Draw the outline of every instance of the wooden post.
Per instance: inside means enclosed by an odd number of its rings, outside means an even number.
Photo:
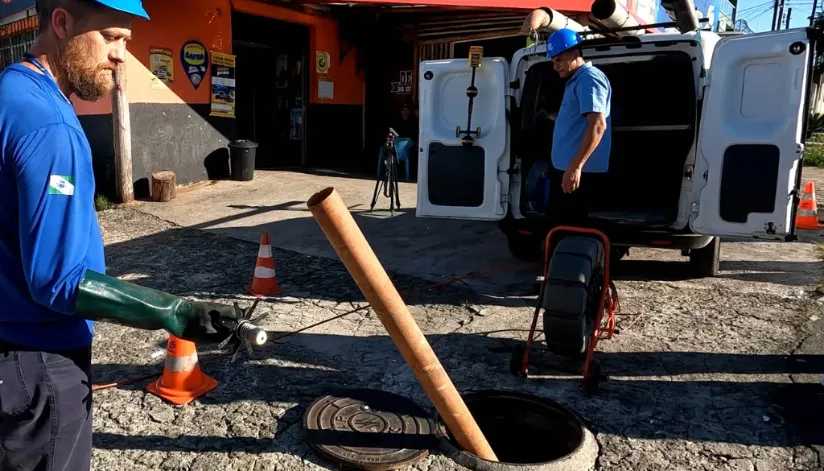
[[[134,195],[132,173],[131,140],[129,106],[125,90],[126,85],[125,74],[125,64],[120,64],[113,73],[114,81],[114,88],[112,94],[113,139],[114,143],[116,180],[116,194],[118,203],[128,204],[134,201]]]
[[[168,202],[176,197],[176,174],[171,171],[160,171],[151,173],[151,197],[153,201],[160,202]]]

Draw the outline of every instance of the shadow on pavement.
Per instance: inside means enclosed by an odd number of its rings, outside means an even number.
[[[475,334],[427,335],[447,372],[459,390],[491,388],[519,390],[553,398],[588,420],[595,431],[636,439],[704,441],[779,447],[805,445],[824,445],[824,430],[814,425],[824,422],[823,387],[817,384],[793,384],[788,377],[796,373],[824,376],[824,358],[820,355],[793,356],[672,352],[598,353],[603,373],[611,377],[594,396],[584,395],[579,389],[580,373],[569,372],[563,377],[552,371],[556,360],[538,344],[532,358],[529,379],[515,378],[509,371],[510,353],[518,341]],[[240,401],[298,403],[299,416],[314,399],[341,388],[377,388],[401,394],[432,410],[431,406],[389,337],[383,336],[353,337],[334,335],[301,334],[283,343],[269,344],[249,361],[243,357],[235,365],[225,360],[202,365],[203,371],[218,380],[221,386],[199,399],[202,404],[228,404]],[[95,384],[116,379],[114,375],[137,376],[160,372],[159,365],[138,366],[94,364]],[[158,438],[153,442],[140,437],[122,437],[95,446],[121,448],[175,446],[176,440]],[[255,451],[269,451],[277,447],[277,439],[255,442]],[[144,389],[146,382],[127,386],[122,389]],[[229,439],[225,449],[231,448],[234,439]],[[763,378],[776,374],[783,378]]]
[[[138,284],[180,295],[207,295],[213,292],[213,297],[249,299],[245,286],[251,282],[257,257],[258,243],[249,242],[218,233],[224,230],[202,231],[177,227],[143,237],[111,244],[106,247],[109,274],[126,278]],[[374,249],[401,294],[448,281],[449,286],[439,286],[432,291],[406,298],[409,305],[435,301],[446,304],[470,303],[506,306],[522,306],[536,295],[534,280],[540,269],[538,264],[523,262],[508,256],[484,260],[479,258],[477,251],[466,247],[477,246],[479,234],[469,232],[463,236],[465,244],[443,241],[438,245],[424,246],[410,239],[410,234],[399,233],[388,239],[370,239]],[[249,228],[258,240],[260,231],[269,230],[270,234],[289,233],[305,238],[306,246],[317,252],[317,257],[274,247],[278,281],[287,296],[332,301],[339,303],[366,301],[313,218],[302,218],[278,222],[271,226]],[[730,262],[722,262],[722,277],[774,283],[806,285],[818,282],[822,269],[814,262]],[[629,259],[616,263],[612,276],[617,280],[687,280],[687,262],[666,262]],[[366,234],[377,232],[384,222],[358,216],[359,223]],[[449,265],[449,260],[437,258],[437,253],[448,253],[467,260],[461,272]],[[315,238],[306,237],[307,226],[314,226]],[[453,283],[455,277],[461,277],[473,272],[477,275]],[[395,260],[397,271],[384,260]],[[746,270],[750,273],[728,273],[733,270]]]

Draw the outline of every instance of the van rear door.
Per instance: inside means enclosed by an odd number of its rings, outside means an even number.
[[[478,220],[502,220],[506,214],[508,206],[510,154],[509,124],[507,119],[508,63],[504,58],[483,58],[480,68],[476,69],[475,86],[478,92],[473,102],[470,131],[480,130],[480,136],[470,135],[474,140],[472,145],[462,145],[463,134],[459,137],[455,131],[467,129],[469,99],[466,89],[471,85],[472,70],[468,59],[425,61],[419,66],[419,159],[416,216]]]
[[[711,60],[709,83],[706,91],[700,128],[690,220],[690,226],[694,232],[706,235],[737,237],[756,237],[792,240],[795,230],[795,213],[798,203],[804,135],[808,113],[814,49],[815,30],[791,29],[779,31],[728,37],[719,41]]]

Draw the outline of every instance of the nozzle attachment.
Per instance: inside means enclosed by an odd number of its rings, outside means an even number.
[[[252,343],[256,346],[261,346],[267,342],[268,338],[266,331],[256,325],[256,323],[267,316],[269,312],[260,315],[253,319],[251,317],[260,299],[256,299],[250,308],[241,309],[236,301],[234,304],[237,315],[237,324],[234,326],[232,334],[221,343],[217,348],[222,348],[231,343],[234,348],[232,359],[233,363],[236,359],[238,354],[242,346],[245,346],[248,353],[252,354]]]

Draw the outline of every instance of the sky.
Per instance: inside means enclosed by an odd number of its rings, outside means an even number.
[[[746,20],[750,28],[755,32],[770,31],[773,17],[774,5],[773,0],[739,0],[737,19],[742,19]],[[785,20],[787,9],[792,7],[792,12],[790,18],[790,28],[804,27],[809,25],[809,18],[813,5],[813,0],[785,0]],[[819,0],[816,9],[821,12],[824,0]]]

